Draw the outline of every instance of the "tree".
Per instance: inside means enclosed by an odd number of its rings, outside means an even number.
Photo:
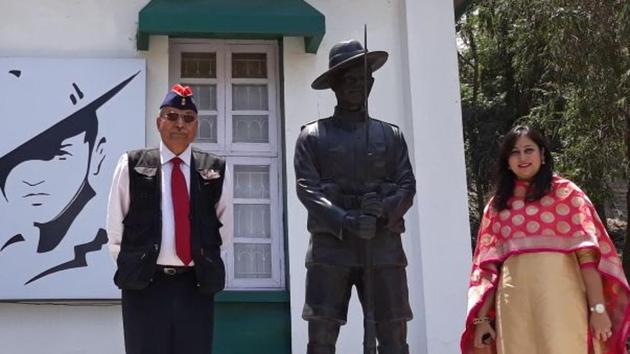
[[[481,212],[485,195],[489,190],[490,157],[496,156],[496,139],[516,122],[532,124],[542,129],[552,141],[558,171],[583,187],[599,207],[611,199],[611,181],[621,179],[627,181],[630,188],[630,4],[627,0],[586,0],[576,1],[542,0],[478,0],[473,2],[458,24],[460,73],[467,164],[472,205],[471,229],[476,230],[476,216]],[[624,255],[625,272],[630,275],[630,238],[627,234]],[[627,198],[630,207],[630,193]]]

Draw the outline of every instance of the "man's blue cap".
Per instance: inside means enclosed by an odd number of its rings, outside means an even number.
[[[182,110],[192,110],[197,113],[197,108],[194,102],[192,90],[189,86],[183,86],[179,84],[175,84],[167,94],[164,99],[161,105],[160,104],[160,109],[164,107],[171,107]]]

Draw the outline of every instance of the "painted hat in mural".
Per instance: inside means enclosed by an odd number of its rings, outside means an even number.
[[[175,84],[167,94],[164,99],[161,105],[160,104],[160,109],[166,106],[176,108],[182,110],[192,110],[197,112],[197,108],[193,98],[193,94],[191,88],[187,86],[183,86],[179,84]]]
[[[331,49],[329,55],[329,69],[314,80],[311,86],[313,89],[320,90],[330,88],[330,80],[331,76],[343,70],[356,65],[363,65],[364,56],[367,55],[367,63],[373,73],[377,70],[387,61],[388,53],[384,51],[368,51],[366,54],[362,44],[356,40],[347,40],[335,44]]]
[[[0,107],[0,117],[11,122],[0,140],[0,158],[54,127],[61,125],[72,127],[79,125],[79,121],[85,119],[87,112],[95,112],[133,80],[137,73],[130,73],[128,67],[108,69],[101,73],[103,78],[118,78],[115,80],[85,80],[84,77],[93,77],[94,66],[85,66],[75,65],[74,61],[69,59],[48,59],[44,61],[33,58],[0,58],[0,96],[2,100]],[[99,61],[94,59],[95,66]],[[64,66],[64,70],[58,69]]]

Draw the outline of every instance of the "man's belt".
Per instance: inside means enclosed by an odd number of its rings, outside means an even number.
[[[189,272],[193,270],[193,267],[187,266],[171,266],[157,265],[156,271],[157,273],[164,274],[172,276],[182,274]]]

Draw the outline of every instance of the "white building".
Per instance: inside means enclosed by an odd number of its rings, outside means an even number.
[[[369,49],[389,51],[389,61],[376,74],[370,101],[371,116],[399,125],[405,134],[419,189],[413,207],[406,216],[407,231],[403,238],[409,262],[408,273],[411,305],[416,318],[410,322],[408,340],[413,354],[456,354],[465,314],[470,255],[463,139],[462,135],[453,3],[445,0],[259,0],[241,1],[217,0],[86,0],[78,1],[0,0],[3,18],[0,22],[0,57],[51,58],[145,59],[146,115],[127,118],[144,120],[146,146],[155,146],[160,141],[154,121],[159,104],[172,83],[183,82],[193,86],[201,111],[198,147],[226,155],[235,188],[227,192],[235,199],[227,212],[233,222],[225,224],[223,256],[228,270],[227,290],[217,297],[216,353],[304,353],[307,339],[307,323],[301,319],[304,291],[304,258],[308,241],[305,210],[295,195],[293,161],[294,143],[302,124],[331,115],[336,101],[331,91],[314,91],[309,87],[313,79],[328,68],[328,51],[335,42],[352,38],[362,40],[364,23],[369,27]],[[0,354],[119,354],[124,353],[120,307],[115,299],[40,299],[30,304],[4,297],[0,288]],[[360,353],[362,337],[362,315],[354,295],[348,325],[341,328],[338,353]],[[11,126],[19,124],[22,117],[2,117],[4,122],[0,135],[11,134]],[[0,87],[0,105],[11,104],[2,100],[6,87]]]

